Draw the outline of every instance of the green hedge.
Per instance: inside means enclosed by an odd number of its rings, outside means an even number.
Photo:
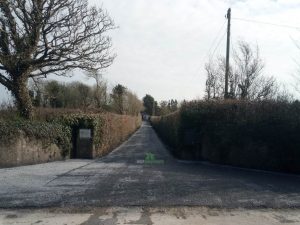
[[[151,123],[154,127],[158,133],[159,135],[167,145],[171,147],[170,149],[174,152],[171,152],[176,156],[180,158],[180,155],[178,155],[178,149],[181,143],[181,138],[179,135],[180,118],[180,114],[177,112],[161,117],[151,117]]]
[[[300,106],[299,102],[289,103],[268,101],[256,102],[234,101],[196,101],[185,103],[176,115],[170,115],[166,117],[152,119],[152,123],[155,128],[163,139],[168,143],[173,145],[175,155],[181,158],[188,159],[197,159],[208,160],[212,162],[259,169],[292,172],[300,172]]]
[[[72,146],[71,145],[71,132],[70,128],[59,123],[53,123],[37,121],[17,120],[0,120],[0,143],[10,143],[16,140],[19,136],[20,132],[24,132],[25,135],[29,138],[33,138],[41,140],[46,144],[56,144],[62,151],[62,156],[66,157],[69,156],[70,151]]]
[[[100,115],[86,114],[71,114],[69,115],[64,115],[57,117],[59,118],[54,119],[55,122],[60,123],[64,125],[69,127],[71,130],[83,128],[88,128],[93,130],[94,134],[94,139],[93,141],[97,148],[101,143],[101,134],[99,133],[101,129],[100,129],[103,123],[104,125],[104,121]]]

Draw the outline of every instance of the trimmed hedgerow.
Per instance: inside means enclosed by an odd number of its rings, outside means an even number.
[[[100,157],[107,154],[114,148],[124,141],[134,132],[140,127],[141,123],[141,117],[130,116],[126,115],[119,115],[110,113],[96,114],[82,114],[78,113],[78,114],[63,115],[53,120],[57,122],[69,127],[74,131],[85,128],[92,129],[93,133],[93,144],[95,148],[94,157]]]
[[[159,136],[165,141],[168,146],[172,147],[171,150],[175,150],[180,146],[181,138],[179,135],[180,117],[180,113],[178,112],[174,112],[174,113],[161,117],[157,116],[155,117],[151,117],[151,122],[152,124],[159,134]],[[173,155],[180,157],[178,154],[178,151],[173,151]]]
[[[172,115],[159,119],[152,120],[152,123],[162,138],[168,143],[172,142],[175,153],[179,158],[194,159],[201,159],[208,160],[212,162],[254,168],[290,172],[300,172],[300,102],[291,103],[268,101],[257,102],[235,101],[195,101],[184,104],[176,116]],[[177,141],[171,142],[176,139]]]
[[[101,140],[100,145],[98,149],[96,149],[96,156],[101,156],[105,155],[124,141],[140,127],[141,123],[141,117],[139,116],[134,116],[120,115],[108,113],[107,114],[103,114],[101,115],[104,122],[103,126],[101,128],[100,134]]]
[[[36,121],[18,120],[9,120],[5,121],[0,119],[0,142],[6,144],[14,142],[19,136],[22,131],[28,138],[33,138],[41,140],[45,143],[56,144],[62,151],[62,157],[68,157],[71,149],[71,131],[68,127],[58,123],[52,123]]]

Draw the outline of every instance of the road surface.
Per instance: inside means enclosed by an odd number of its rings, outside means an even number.
[[[274,225],[286,224],[291,225],[300,225],[300,210],[293,209],[283,210],[261,209],[250,210],[238,209],[215,209],[199,207],[171,207],[166,208],[130,207],[123,208],[121,207],[111,207],[107,208],[100,208],[71,212],[51,209],[35,210],[0,210],[0,225],[35,225],[86,225],[126,225],[130,224],[143,225],[180,225],[184,224],[189,225]]]
[[[0,208],[9,209],[52,207],[73,207],[77,208],[94,207],[137,207],[141,206],[154,207],[196,206],[232,209],[237,208],[246,208],[250,209],[273,208],[287,209],[300,207],[300,176],[289,175],[247,170],[223,166],[212,165],[205,163],[190,163],[178,161],[171,156],[159,139],[151,126],[144,122],[142,127],[126,142],[106,157],[96,160],[70,160],[37,165],[5,169],[0,169]],[[142,161],[146,158],[153,161]]]

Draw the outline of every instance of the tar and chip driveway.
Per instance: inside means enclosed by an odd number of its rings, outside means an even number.
[[[152,129],[148,124],[143,124],[141,128],[126,142],[109,155],[99,160],[69,160],[65,162],[60,162],[6,169],[0,169],[0,206],[4,211],[0,212],[2,220],[18,221],[18,217],[10,216],[4,213],[9,213],[8,209],[14,210],[22,208],[84,208],[89,207],[110,210],[117,209],[109,207],[120,207],[120,211],[129,210],[130,217],[144,215],[142,209],[130,207],[144,206],[153,210],[158,208],[162,210],[167,206],[166,216],[171,222],[173,213],[170,211],[182,209],[168,207],[188,206],[191,211],[187,210],[190,215],[184,217],[192,219],[201,216],[194,207],[202,207],[219,208],[230,210],[241,208],[254,209],[249,211],[249,216],[262,211],[265,208],[273,208],[280,211],[265,211],[261,219],[272,218],[279,223],[300,221],[296,212],[292,208],[300,209],[300,177],[296,176],[239,169],[221,166],[217,166],[201,163],[191,163],[179,162],[171,157]],[[143,160],[150,155],[154,157],[160,163],[148,164],[142,164]],[[151,214],[151,225],[160,216],[159,211]],[[233,219],[235,217],[225,212],[221,218]],[[87,214],[79,216],[84,220],[93,216]],[[39,218],[44,213],[38,211],[35,216]],[[210,219],[208,212],[201,219]],[[219,217],[212,217],[212,225]],[[243,213],[237,210],[236,218]],[[123,214],[116,212],[112,215],[120,215],[120,219]],[[145,224],[144,222],[138,223],[134,222],[130,224]],[[26,219],[26,211],[24,213],[22,218]]]

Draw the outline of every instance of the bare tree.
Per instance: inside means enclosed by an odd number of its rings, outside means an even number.
[[[65,76],[68,71],[77,68],[84,70],[99,69],[105,68],[111,65],[115,56],[110,54],[111,44],[111,38],[105,34],[114,27],[114,23],[107,13],[102,8],[88,7],[88,0],[0,0],[0,83],[10,90],[16,101],[20,114],[26,118],[32,118],[33,114],[33,109],[27,86],[28,80],[32,78],[46,77],[48,73]]]
[[[229,91],[231,98],[254,100],[274,98],[276,97],[276,93],[278,89],[276,81],[273,77],[267,77],[263,76],[264,63],[260,57],[258,45],[254,51],[249,44],[243,40],[238,43],[238,49],[234,53],[233,61],[230,68],[229,75]],[[223,98],[225,81],[224,82],[225,66],[225,58],[219,57],[215,63],[211,60],[209,64],[207,64],[205,68],[207,73],[206,90],[206,95],[208,99],[213,98]]]
[[[276,81],[274,77],[259,77],[252,83],[249,89],[248,94],[245,98],[242,98],[240,99],[257,100],[270,99],[274,99],[277,97],[278,91],[278,86]]]
[[[224,87],[225,81],[225,76],[224,78],[226,65],[225,58],[223,57],[218,57],[215,61],[212,59],[205,65],[205,69],[207,74],[206,87],[206,91],[205,89],[207,99],[218,99],[223,98],[225,91],[225,85]],[[232,69],[230,66],[229,71],[229,77],[230,85],[232,82]],[[232,85],[229,86],[232,87]]]
[[[87,73],[86,74],[88,78],[92,78],[95,79],[96,83],[96,85],[97,87],[101,85],[102,77],[102,75],[99,70],[95,69],[94,69],[87,71]]]
[[[286,85],[282,84],[278,86],[277,97],[276,95],[276,100],[280,102],[291,102],[295,101],[295,97],[293,93],[291,92],[290,87],[289,89]]]
[[[261,99],[270,97],[273,93],[272,89],[275,84],[275,80],[273,77],[267,78],[262,76],[262,72],[265,66],[264,63],[260,57],[258,45],[254,51],[248,43],[244,41],[240,41],[238,44],[238,50],[234,54],[234,59],[236,68],[235,71],[237,79],[239,89],[237,91],[236,95],[241,99],[247,99],[251,100],[256,99]]]
[[[102,108],[106,105],[107,101],[107,83],[102,79],[102,75],[99,70],[96,70],[94,69],[85,74],[90,78],[91,78],[95,79],[96,83],[96,85],[94,91],[94,97],[96,101],[96,105],[98,108]]]
[[[138,99],[137,95],[133,93],[129,90],[127,88],[125,95],[125,99],[124,103],[125,107],[125,111],[127,115],[131,115],[138,116],[139,114],[143,109],[143,105],[142,101]]]
[[[217,73],[214,66],[212,61],[208,62],[210,63],[205,64],[205,68],[207,75],[206,85],[205,89],[206,95],[206,99],[210,100],[208,99],[216,98],[216,93]],[[164,106],[163,103],[162,105]]]

